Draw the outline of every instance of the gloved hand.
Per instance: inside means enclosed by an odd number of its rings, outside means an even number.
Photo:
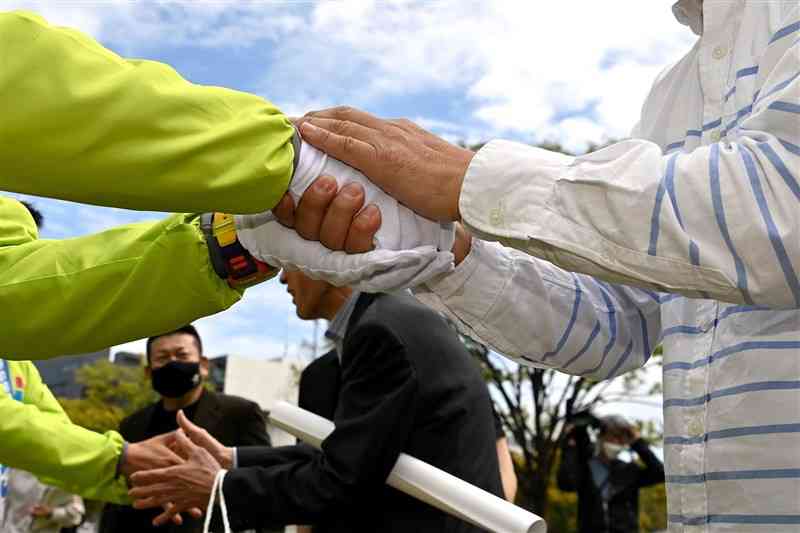
[[[239,215],[235,217],[239,241],[256,258],[273,266],[290,270],[299,270],[313,279],[321,279],[338,286],[347,286],[366,292],[388,292],[421,284],[440,274],[453,270],[453,257],[449,247],[442,251],[432,244],[423,244],[407,250],[377,249],[363,254],[350,254],[340,251],[333,251],[316,242],[303,239],[294,230],[285,227],[275,220],[271,211],[256,215]]]
[[[328,156],[307,143],[301,142],[298,160],[288,192],[297,206],[305,190],[322,174],[335,177],[339,188],[353,182],[361,184],[365,193],[365,205],[372,204],[380,209],[382,223],[374,238],[374,250],[363,254],[350,254],[330,250],[318,242],[304,240],[296,232],[281,225],[270,212],[235,217],[239,241],[254,257],[275,267],[301,271],[313,279],[321,279],[339,286],[349,286],[367,292],[385,292],[418,285],[453,269],[453,256],[451,252],[455,238],[455,226],[451,223],[441,224],[419,216],[374,185],[362,173]]]
[[[297,207],[303,194],[320,175],[335,177],[339,189],[350,183],[358,183],[362,185],[365,194],[364,205],[372,204],[380,209],[382,223],[374,238],[375,250],[407,250],[423,246],[433,246],[443,251],[450,251],[455,238],[455,229],[452,223],[438,223],[418,215],[373,184],[364,174],[329,156],[307,143],[302,141],[298,161],[288,191]]]

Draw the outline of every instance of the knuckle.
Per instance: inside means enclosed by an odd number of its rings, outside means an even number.
[[[338,117],[343,118],[341,119],[346,120],[352,116],[355,110],[352,106],[348,106],[337,106],[334,110],[334,114]]]

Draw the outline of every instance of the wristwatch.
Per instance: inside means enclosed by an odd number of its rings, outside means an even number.
[[[212,265],[215,271],[222,279],[226,279],[232,288],[243,289],[260,283],[274,276],[280,270],[254,258],[250,253],[238,240],[235,223],[233,215],[215,212],[202,214],[200,220],[200,226],[206,240]]]

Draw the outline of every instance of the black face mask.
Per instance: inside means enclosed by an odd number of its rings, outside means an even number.
[[[199,362],[190,363],[186,362],[171,361],[159,369],[152,369],[152,385],[155,391],[167,398],[178,398],[184,395],[201,383],[200,366]]]

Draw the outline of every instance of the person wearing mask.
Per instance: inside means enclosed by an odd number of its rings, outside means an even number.
[[[281,279],[292,296],[299,317],[308,320],[324,318],[330,321],[326,334],[336,349],[318,365],[316,375],[331,383],[302,404],[320,406],[336,425],[318,451],[305,444],[271,449],[260,447],[237,448],[238,466],[227,473],[222,487],[233,529],[268,525],[311,524],[315,533],[378,531],[384,533],[416,531],[476,532],[480,529],[386,485],[386,479],[401,453],[406,453],[502,498],[502,493],[490,396],[478,366],[445,319],[406,294],[368,294],[310,279],[303,272],[283,272]],[[135,479],[131,494],[139,505],[159,506],[163,500],[174,501],[178,510],[184,505],[205,507],[221,465],[201,461],[220,461],[230,470],[233,449],[220,445],[186,422],[180,426],[204,445],[203,449],[189,442],[198,454],[190,454],[186,470],[159,469]]]
[[[65,530],[72,531],[82,522],[85,514],[85,507],[82,498],[58,488],[43,484],[32,474],[22,470],[12,469],[9,475],[9,479],[5,518],[0,520],[0,530],[4,533],[61,533]]]
[[[127,441],[136,442],[175,431],[178,427],[175,414],[180,410],[198,426],[203,428],[226,446],[271,446],[262,410],[256,403],[239,397],[212,392],[205,387],[209,369],[208,359],[204,356],[201,337],[194,326],[187,325],[174,331],[149,338],[146,347],[147,365],[144,370],[160,400],[121,420],[119,432]],[[202,520],[186,518],[182,525],[173,524],[168,528],[156,527],[151,523],[159,513],[146,510],[137,510],[127,506],[108,506],[101,522],[103,531],[119,533],[139,533],[156,532],[189,533],[202,531]]]
[[[578,493],[578,527],[580,533],[639,533],[639,489],[664,482],[665,478],[663,464],[654,454],[645,440],[641,438],[637,429],[620,416],[606,416],[596,421],[599,431],[596,447],[591,444],[586,425],[575,425],[566,429],[560,466],[557,475],[557,482],[560,490]],[[620,455],[627,450],[631,450],[637,454],[643,465],[621,460]]]

